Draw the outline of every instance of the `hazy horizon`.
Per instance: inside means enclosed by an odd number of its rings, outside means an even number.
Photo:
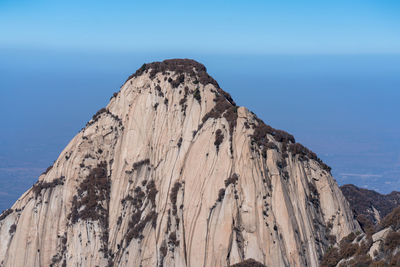
[[[219,56],[195,55],[193,58],[204,64],[223,89],[231,93],[238,105],[245,106],[254,112],[269,125],[287,131],[295,136],[296,140],[313,150],[332,168],[332,172],[339,184],[351,183],[383,193],[400,190],[400,143],[398,139],[400,128],[397,117],[400,112],[398,104],[400,80],[400,56],[386,55],[319,55]],[[118,91],[125,79],[145,62],[163,59],[163,55],[155,56],[117,53],[113,54],[60,53],[48,54],[19,51],[14,55],[9,51],[0,55],[4,59],[0,65],[0,70],[3,75],[0,83],[3,102],[1,109],[3,128],[0,134],[1,146],[0,159],[0,205],[4,210],[37,180],[38,176],[56,159],[66,145],[98,109],[105,106],[113,92]],[[188,53],[174,56],[189,57]]]
[[[38,176],[58,157],[62,150],[98,109],[105,106],[113,92],[118,90],[127,77],[144,63],[172,58],[192,58],[204,64],[223,89],[229,92],[238,104],[252,110],[270,126],[292,133],[297,140],[315,152],[332,168],[332,172],[339,184],[351,183],[384,193],[400,189],[400,109],[399,105],[400,93],[400,3],[396,1],[347,1],[341,0],[330,3],[313,0],[303,1],[188,1],[154,1],[150,2],[124,1],[113,3],[106,1],[7,1],[0,1],[0,86],[2,129],[0,133],[0,210],[8,207],[37,180]]]

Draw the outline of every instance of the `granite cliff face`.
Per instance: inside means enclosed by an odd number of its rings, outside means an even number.
[[[330,173],[330,169],[315,154],[296,142],[291,134],[269,127],[245,108],[236,106],[230,95],[220,89],[216,81],[208,75],[204,66],[192,60],[169,60],[144,65],[126,81],[119,92],[114,94],[106,108],[100,110],[72,140],[62,152],[57,160],[17,202],[0,216],[0,266],[229,266],[251,258],[268,266],[317,266],[327,248],[350,233],[359,229],[348,204]]]

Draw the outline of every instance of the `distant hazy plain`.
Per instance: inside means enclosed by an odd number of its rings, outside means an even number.
[[[106,105],[113,92],[117,91],[127,77],[145,62],[177,57],[187,57],[195,59],[206,65],[210,74],[219,82],[220,86],[231,94],[239,105],[246,106],[271,126],[285,130],[294,135],[296,139],[317,153],[333,170],[333,174],[339,184],[351,183],[384,193],[400,189],[400,55],[200,55],[184,53],[154,54],[125,54],[42,51],[36,50],[1,50],[0,55],[0,112],[1,120],[0,143],[0,210],[8,208],[16,199],[36,181],[38,177],[57,157],[61,151],[97,110]]]

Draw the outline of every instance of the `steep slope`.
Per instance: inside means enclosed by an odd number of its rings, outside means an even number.
[[[144,65],[126,81],[119,92],[114,94],[106,108],[97,112],[82,131],[78,133],[62,152],[52,167],[39,177],[39,181],[18,200],[0,219],[0,261],[2,266],[223,266],[236,264],[250,258],[269,266],[316,266],[329,245],[359,229],[348,204],[330,173],[330,169],[315,154],[296,142],[291,135],[266,125],[245,107],[238,107],[229,95],[208,75],[204,66],[192,60],[175,59]]]
[[[321,261],[321,267],[347,266],[351,267],[362,266],[369,267],[400,266],[400,207],[398,207],[381,220],[381,221],[372,231],[365,234],[360,232],[352,233],[340,241],[339,245],[330,248]]]
[[[395,208],[400,205],[400,192],[393,191],[392,193],[385,195],[379,193],[375,191],[361,188],[354,185],[348,184],[340,187],[344,195],[348,201],[355,214],[359,220],[363,221],[368,220],[373,224],[377,224],[380,220],[391,212]]]

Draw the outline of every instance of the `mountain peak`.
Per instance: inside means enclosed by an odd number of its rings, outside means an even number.
[[[245,108],[236,106],[230,95],[221,89],[202,64],[190,59],[174,59],[146,64],[136,71],[112,98],[107,106],[95,114],[84,129],[79,132],[61,153],[51,169],[39,177],[39,181],[16,202],[11,209],[0,216],[0,239],[5,246],[0,246],[0,266],[34,266],[38,263],[44,266],[229,266],[250,259],[269,266],[317,266],[319,258],[328,247],[359,227],[353,219],[353,214],[326,166],[314,153],[296,142],[292,135],[268,126]]]
[[[222,90],[216,80],[211,77],[207,72],[206,67],[202,64],[192,59],[169,59],[159,62],[145,63],[133,74],[129,76],[126,82],[132,79],[148,73],[149,74],[149,78],[153,80],[155,78],[156,74],[160,73],[163,75],[169,75],[171,71],[176,75],[175,80],[170,77],[168,78],[168,82],[170,82],[173,88],[177,88],[181,84],[185,82],[185,75],[193,79],[193,83],[197,84],[201,84],[204,86],[211,84],[216,88],[218,92],[222,94],[232,105],[236,105],[229,93]]]
[[[219,88],[218,83],[209,75],[208,75],[206,67],[202,64],[192,59],[170,59],[158,62],[146,63],[133,74],[128,78],[128,80],[134,77],[138,77],[144,73],[150,72],[150,78],[154,78],[157,73],[161,73],[165,74],[168,72],[174,72],[177,74],[187,74],[193,78],[198,78],[198,82],[204,85],[211,83],[216,87]]]

